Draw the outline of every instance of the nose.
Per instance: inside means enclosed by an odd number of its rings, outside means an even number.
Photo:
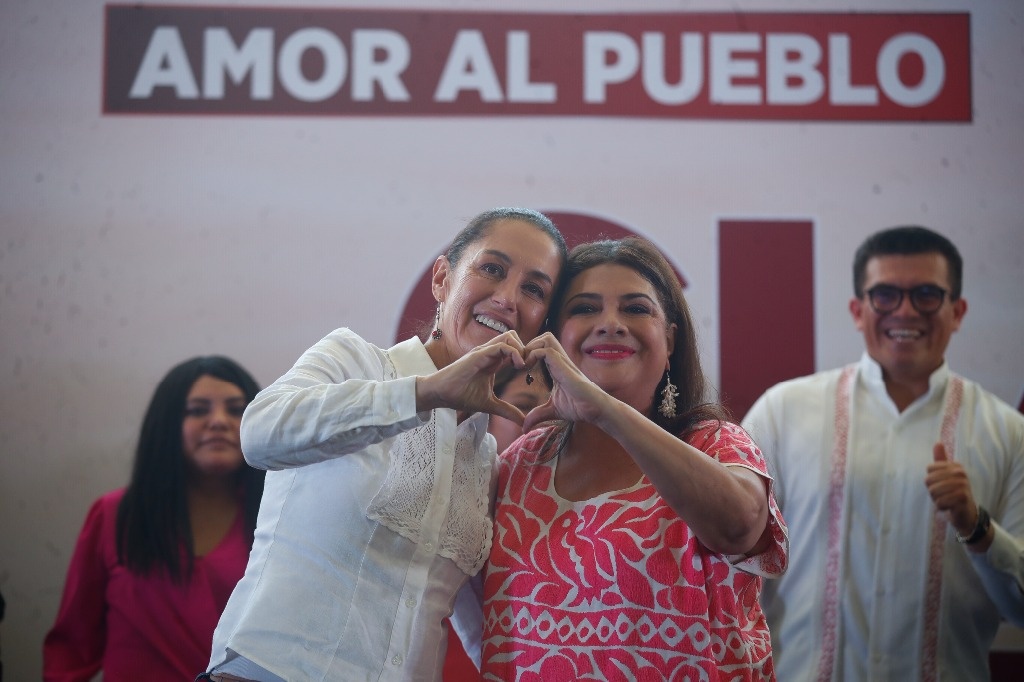
[[[517,306],[518,284],[507,278],[498,284],[491,299],[502,308],[511,311],[515,311]]]
[[[621,335],[625,333],[626,329],[621,320],[617,310],[613,309],[606,309],[599,318],[598,322],[597,331],[604,334],[617,334]]]
[[[220,406],[210,409],[208,426],[209,428],[226,429],[230,426],[232,418],[226,406]]]

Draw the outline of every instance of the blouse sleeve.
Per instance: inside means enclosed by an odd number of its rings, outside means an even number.
[[[986,461],[997,471],[1001,472],[1000,490],[998,494],[981,494],[981,501],[992,514],[993,542],[985,553],[972,552],[963,546],[990,598],[999,610],[1002,617],[1017,627],[1024,627],[1024,456],[1024,418],[1013,408],[1001,403],[984,411],[991,415],[988,421],[1000,438],[987,447],[992,450],[986,454]],[[1005,462],[1007,466],[997,468],[995,462]]]
[[[775,498],[772,478],[768,473],[765,458],[744,429],[738,425],[728,422],[716,423],[712,422],[704,425],[686,438],[687,442],[714,458],[725,466],[739,466],[752,470],[767,481],[769,510],[767,529],[771,542],[764,551],[750,556],[740,555],[729,557],[731,563],[738,569],[767,578],[778,578],[785,572],[788,562],[788,531]]]
[[[357,451],[430,421],[428,412],[417,414],[415,407],[415,376],[400,376],[392,369],[381,351],[348,330],[338,329],[307,350],[286,374],[260,392],[248,406],[243,416],[240,435],[243,452],[250,465],[263,469],[284,469],[311,464]]]
[[[483,570],[468,579],[456,595],[453,613],[450,622],[467,655],[471,659],[478,670],[481,666],[481,645],[483,629]]]
[[[77,541],[67,574],[60,606],[55,623],[45,638],[43,646],[43,682],[87,682],[101,669],[106,640],[106,595],[109,575],[105,558],[106,550],[113,547],[117,504],[108,496],[96,501],[90,509]]]

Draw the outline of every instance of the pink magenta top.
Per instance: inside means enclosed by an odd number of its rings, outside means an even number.
[[[208,666],[213,631],[235,584],[243,574],[250,550],[241,507],[229,532],[209,554],[196,558],[190,581],[179,585],[162,575],[139,576],[117,562],[115,535],[117,508],[125,490],[119,489],[100,497],[90,508],[71,559],[58,616],[44,643],[44,682],[85,682],[102,668],[105,682],[154,682],[191,680]]]

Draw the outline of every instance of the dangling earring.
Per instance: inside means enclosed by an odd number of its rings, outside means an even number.
[[[430,335],[432,339],[437,340],[441,339],[442,335],[440,328],[440,320],[441,304],[439,301],[435,314],[435,326]]]
[[[661,394],[661,400],[658,410],[663,416],[670,419],[676,417],[676,398],[678,395],[678,391],[676,387],[672,382],[668,370],[666,370],[666,382]]]

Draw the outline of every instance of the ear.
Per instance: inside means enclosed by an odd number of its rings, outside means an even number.
[[[431,285],[432,293],[436,301],[441,302],[445,300],[447,293],[447,280],[451,273],[449,264],[445,255],[441,255],[436,259],[432,270]]]
[[[951,303],[954,317],[954,331],[959,329],[963,319],[967,311],[967,301],[962,297]]]
[[[858,298],[851,298],[849,304],[849,310],[853,319],[855,326],[858,331],[863,331],[865,322],[863,318],[864,312],[864,302]]]

